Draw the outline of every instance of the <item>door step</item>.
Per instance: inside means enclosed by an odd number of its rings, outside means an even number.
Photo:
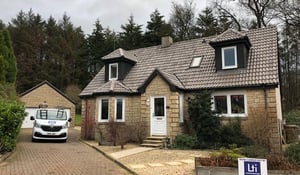
[[[143,142],[141,145],[141,146],[148,147],[161,148],[165,147],[167,138],[166,136],[149,136],[151,137],[147,137]]]

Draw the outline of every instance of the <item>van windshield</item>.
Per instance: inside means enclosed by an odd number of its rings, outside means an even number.
[[[65,111],[63,110],[47,109],[41,109],[37,111],[37,115],[36,117],[37,119],[52,120],[67,120],[67,116]]]

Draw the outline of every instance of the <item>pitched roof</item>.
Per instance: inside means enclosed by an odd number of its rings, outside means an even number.
[[[241,87],[252,87],[264,85],[278,85],[279,81],[277,39],[277,31],[276,27],[269,27],[242,32],[237,32],[233,30],[229,30],[218,36],[214,36],[178,42],[173,43],[170,47],[164,47],[156,46],[127,51],[132,55],[136,55],[137,59],[135,64],[122,82],[123,85],[131,89],[132,93],[139,93],[138,89],[142,87],[156,69],[163,78],[169,83],[180,89],[188,90],[211,89]],[[251,45],[247,67],[242,69],[235,69],[223,71],[216,71],[215,60],[215,49],[208,43],[211,41],[216,42],[240,38],[241,37],[246,37],[250,40]],[[88,85],[79,96],[93,95],[95,90],[102,86],[105,82],[104,77],[104,67]],[[194,57],[203,57],[199,67],[190,67],[191,62]]]
[[[137,56],[133,53],[129,51],[127,51],[121,48],[118,49],[103,57],[102,56],[102,60],[107,60],[123,57],[129,60],[136,62],[137,60]]]
[[[246,34],[240,32],[233,29],[228,29],[228,30],[219,35],[211,40],[211,42],[221,42],[231,40],[242,39],[246,37]]]
[[[54,90],[65,98],[69,101],[74,104],[76,104],[76,102],[74,101],[69,97],[53,85],[49,82],[46,80],[42,82],[31,88],[24,92],[18,95],[21,97],[24,96],[29,93],[42,86],[42,85],[46,85],[45,84],[49,86]]]

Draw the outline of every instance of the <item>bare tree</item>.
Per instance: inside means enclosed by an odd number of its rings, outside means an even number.
[[[193,38],[195,34],[194,30],[195,22],[195,6],[193,0],[185,0],[185,1],[183,5],[178,3],[173,2],[172,5],[172,10],[170,19],[170,23],[174,31],[174,34],[178,41],[179,40],[186,40],[191,39]]]

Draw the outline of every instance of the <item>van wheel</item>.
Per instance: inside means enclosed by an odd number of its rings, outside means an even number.
[[[67,139],[63,139],[65,140],[61,140],[61,143],[66,143]]]
[[[36,139],[32,137],[32,142],[36,142],[37,140]]]

